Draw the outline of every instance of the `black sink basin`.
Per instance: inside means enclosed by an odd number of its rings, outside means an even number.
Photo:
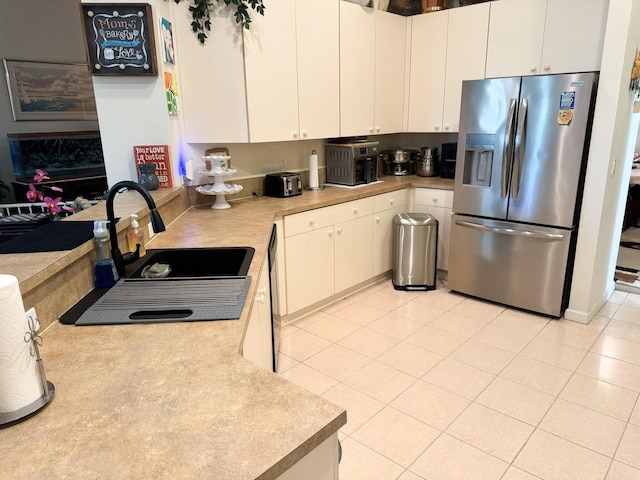
[[[189,321],[202,319],[203,315],[208,320],[239,318],[251,278],[247,276],[255,250],[251,247],[219,247],[207,248],[149,249],[144,257],[127,266],[127,275],[111,289],[95,288],[60,317],[60,322],[64,324],[108,324],[146,322]],[[92,320],[88,323],[83,323],[84,313],[95,308],[99,302],[107,303],[107,298],[119,288],[124,289],[126,301],[121,299],[111,306],[100,312],[98,321]],[[167,278],[158,279],[142,278],[142,271],[156,263],[170,265],[171,271]],[[138,301],[131,296],[131,289],[135,289],[141,304],[131,306],[127,302]],[[199,289],[206,288],[210,295],[201,295]],[[215,304],[219,295],[223,297],[220,305]],[[183,296],[179,291],[182,286],[187,289]],[[178,303],[182,305],[179,309],[170,302]],[[152,298],[151,307],[147,300]],[[163,301],[172,305],[167,307]],[[200,305],[206,299],[206,305]]]
[[[171,271],[168,277],[201,277],[224,276],[246,276],[255,251],[253,247],[215,247],[213,248],[187,248],[165,249],[149,249],[144,257],[127,267],[127,273],[126,278],[141,278],[144,268],[158,263],[170,265]]]

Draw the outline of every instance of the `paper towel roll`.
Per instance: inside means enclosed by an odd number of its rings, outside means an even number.
[[[26,316],[17,278],[11,275],[0,275],[0,412],[7,413],[14,412],[38,400],[43,394],[41,381],[39,377],[36,359],[30,353],[31,342],[25,342],[25,335],[29,330],[28,321]]]
[[[313,150],[309,158],[309,188],[319,188],[318,165],[318,158],[317,151]]]

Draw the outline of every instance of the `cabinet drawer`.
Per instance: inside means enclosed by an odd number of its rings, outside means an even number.
[[[333,217],[334,211],[334,207],[326,207],[290,215],[284,216],[284,236],[287,237],[333,225],[334,221]]]
[[[403,206],[407,204],[407,189],[403,189],[378,195],[374,197],[374,212],[380,212],[386,210]]]
[[[416,188],[415,193],[415,205],[424,205],[444,207],[452,208],[453,200],[453,190],[445,190],[421,188]]]
[[[339,223],[351,220],[373,214],[373,198],[369,197],[336,205],[334,207],[334,219],[335,223]]]

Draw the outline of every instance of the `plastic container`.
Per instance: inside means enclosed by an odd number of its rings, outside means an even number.
[[[136,214],[131,214],[131,224],[126,236],[129,250],[131,252],[135,252],[139,243],[140,247],[139,252],[140,257],[146,255],[145,238],[142,230],[139,226],[137,219],[138,218]]]
[[[97,247],[97,259],[95,267],[94,284],[95,288],[109,288],[116,284],[119,279],[114,263],[111,257],[107,225],[108,221],[104,220],[98,220],[94,222],[94,236]]]

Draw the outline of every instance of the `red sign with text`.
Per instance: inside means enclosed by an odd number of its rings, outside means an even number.
[[[158,177],[160,188],[167,188],[172,187],[172,180],[170,158],[168,145],[149,145],[145,146],[133,146],[136,166],[142,163],[156,163],[156,173]],[[138,177],[139,179],[140,174],[139,170],[137,169]]]

